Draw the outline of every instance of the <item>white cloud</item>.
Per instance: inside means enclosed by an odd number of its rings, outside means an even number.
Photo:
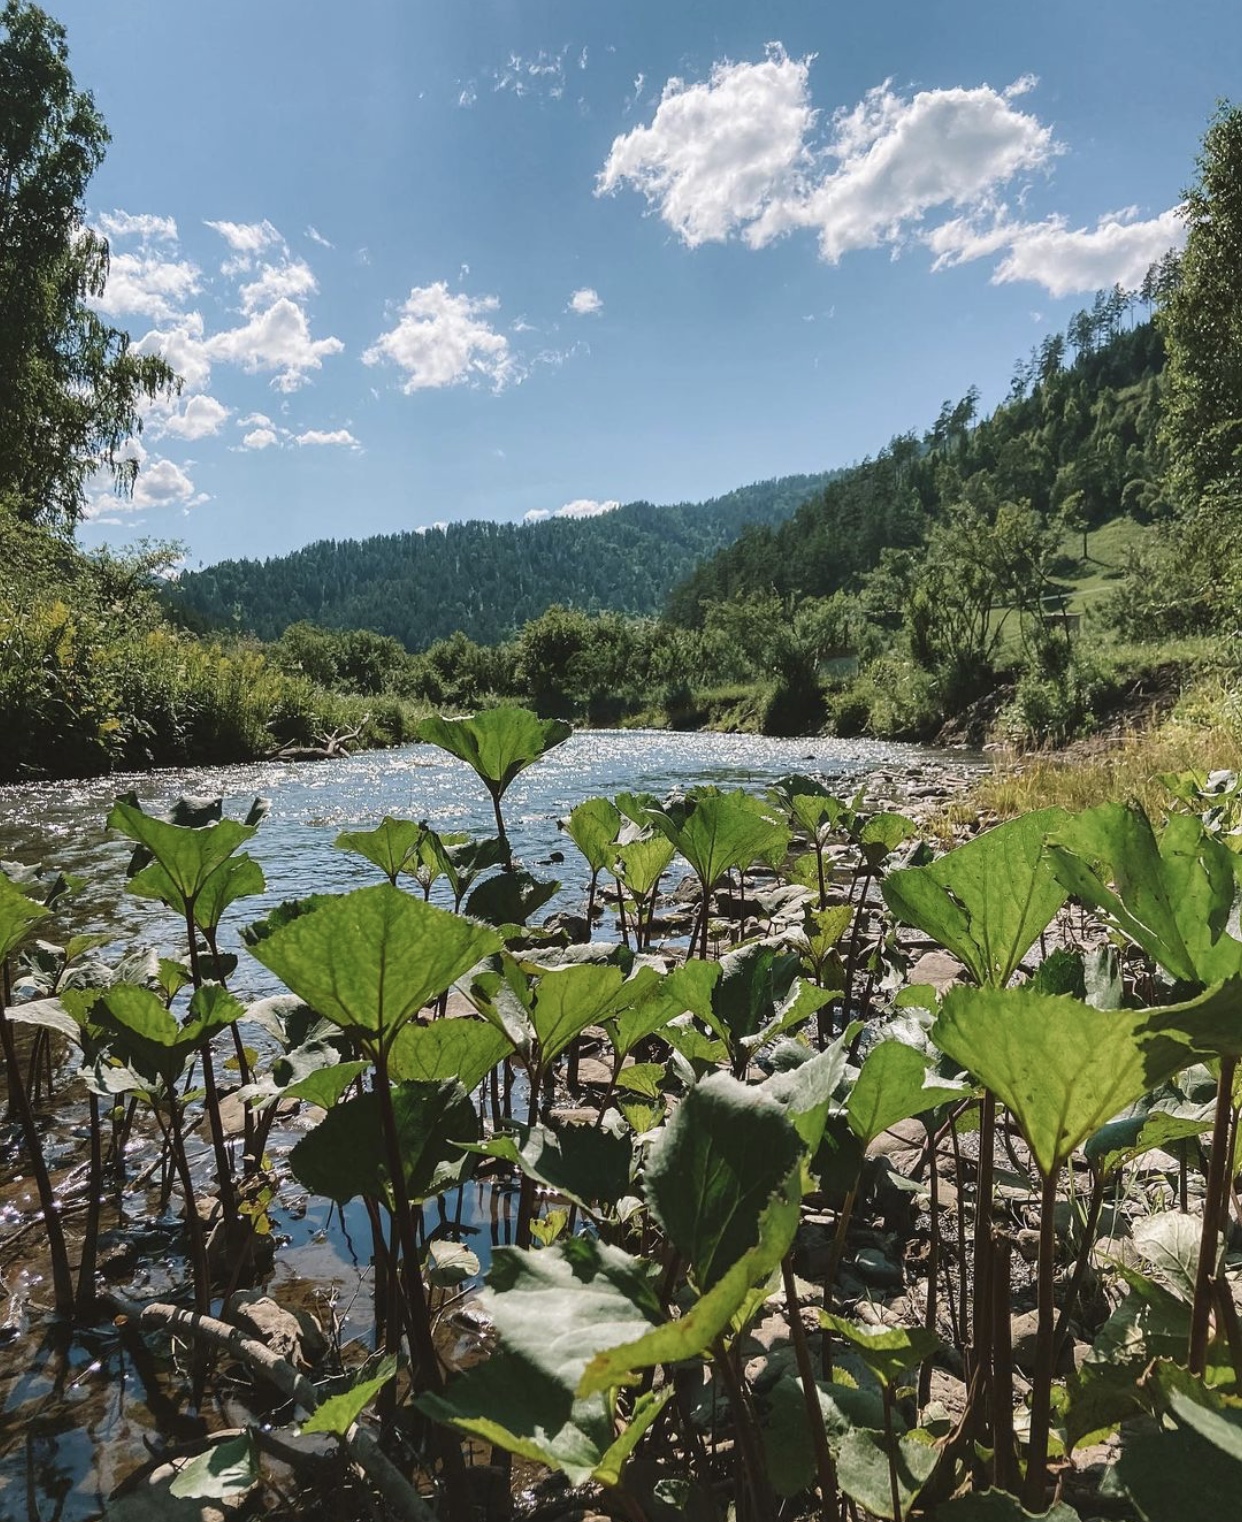
[[[259,427],[243,436],[242,448],[248,450],[262,450],[279,443],[278,437],[274,430],[269,427]]]
[[[306,235],[310,240],[323,247],[329,249],[333,249],[335,245],[328,239],[313,225],[308,225],[306,229]]]
[[[147,460],[141,465],[132,496],[127,506],[133,511],[188,503],[195,495],[194,483],[180,466],[165,458]]]
[[[792,59],[775,43],[761,63],[716,63],[707,82],[692,85],[670,78],[650,123],[617,137],[597,181],[597,195],[631,185],[689,247],[738,236],[755,249],[799,228],[817,231],[822,258],[834,262],[851,250],[900,244],[928,214],[942,208],[974,213],[993,204],[997,191],[1018,176],[1046,166],[1060,150],[1049,128],[1013,103],[1034,86],[1029,76],[1004,91],[986,85],[921,91],[909,97],[882,83],[853,108],[836,111],[823,142],[814,137],[818,117],[809,93],[810,58]]]
[[[243,312],[250,315],[267,308],[282,298],[297,301],[313,294],[319,289],[315,276],[304,260],[285,260],[277,265],[263,264],[256,279],[240,286],[239,295]]]
[[[853,250],[899,243],[909,227],[937,208],[974,208],[988,205],[998,190],[1020,174],[1045,166],[1059,150],[1050,129],[1013,105],[1011,95],[986,86],[920,92],[908,100],[884,85],[870,92],[860,105],[834,118],[834,137],[828,149],[838,166],[792,202],[771,204],[744,236],[755,247],[800,225],[819,232],[821,256],[833,262]],[[1030,87],[1026,80],[1019,82],[1021,92]]]
[[[553,512],[537,509],[529,511],[524,515],[523,522],[530,524],[541,522],[553,518],[579,519],[596,517],[615,511],[620,505],[618,500],[575,499]]]
[[[101,214],[98,220],[101,229],[108,237],[140,237],[143,242],[154,241],[175,242],[178,236],[177,222],[172,218],[165,218],[150,214],[132,214],[119,209],[110,213]]]
[[[216,435],[232,411],[212,396],[200,394],[189,397],[181,411],[175,412],[163,421],[161,431],[179,436],[192,441]]]
[[[362,354],[364,363],[371,365],[392,361],[406,374],[402,389],[407,393],[482,380],[488,382],[496,392],[520,377],[520,369],[510,350],[506,337],[491,326],[487,316],[500,308],[495,296],[474,297],[451,293],[445,281],[422,287],[414,287],[400,309],[399,321]]]
[[[427,525],[419,525],[414,527],[413,532],[423,536],[429,532],[442,532],[446,531],[449,525],[447,521],[443,520],[439,520]]]
[[[604,303],[596,291],[592,288],[580,288],[573,293],[570,299],[569,308],[572,312],[578,315],[593,315],[602,311]]]
[[[1175,207],[1153,218],[1141,221],[1135,207],[1103,215],[1093,228],[1071,228],[1064,217],[1053,216],[1036,223],[1010,222],[1001,215],[989,226],[977,227],[967,219],[956,219],[936,230],[926,241],[937,256],[935,268],[952,266],[1005,251],[991,278],[994,284],[1029,281],[1042,285],[1054,299],[1118,284],[1127,289],[1138,288],[1148,268],[1169,250],[1185,242],[1185,226],[1180,208]]]
[[[295,436],[294,442],[301,446],[338,446],[356,449],[360,447],[358,440],[346,429],[327,431],[311,429]]]
[[[462,109],[470,109],[477,103],[477,88],[474,81],[469,81],[461,90],[457,99],[457,106]]]
[[[187,391],[192,392],[200,390],[207,384],[211,374],[211,358],[204,341],[204,323],[201,313],[191,312],[177,319],[172,328],[150,331],[133,346],[137,354],[157,354],[162,356],[183,380]]]
[[[627,183],[637,189],[689,247],[726,239],[741,227],[757,221],[773,202],[795,197],[802,173],[810,166],[806,139],[815,121],[808,90],[809,59],[791,60],[780,47],[772,47],[760,64],[717,62],[707,83],[689,86],[676,77],[666,83],[651,124],[617,137],[597,181],[597,194],[612,193]]]
[[[261,426],[266,427],[272,427],[272,420],[266,415],[257,411],[238,418],[237,423],[239,427]]]
[[[130,314],[144,316],[156,321],[168,321],[180,315],[186,301],[200,290],[200,269],[190,261],[164,259],[145,253],[122,252],[111,257],[105,291],[91,303],[100,310],[111,315]]]
[[[281,297],[269,308],[240,327],[212,335],[202,346],[209,358],[235,363],[249,373],[276,371],[272,386],[286,392],[296,390],[306,382],[310,372],[321,369],[323,359],[342,352],[345,345],[337,338],[312,339],[306,312],[288,297]]]
[[[227,221],[206,221],[205,225],[217,232],[235,253],[252,256],[282,245],[284,241],[280,233],[267,219],[257,223],[238,223]]]

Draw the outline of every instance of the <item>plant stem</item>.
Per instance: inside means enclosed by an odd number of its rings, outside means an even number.
[[[1212,1284],[1216,1271],[1217,1243],[1224,1197],[1229,1145],[1233,1082],[1237,1064],[1237,1058],[1222,1056],[1207,1178],[1202,1228],[1193,1303],[1188,1365],[1191,1374],[1201,1376],[1205,1371],[1210,1328]]]
[[[1055,1359],[1059,1361],[1070,1319],[1074,1313],[1093,1247],[1101,1211],[1105,1184],[1102,1176],[1096,1172],[1093,1176],[1092,1192],[1078,1255],[1054,1336],[1055,1348]]]
[[[713,1361],[723,1377],[732,1412],[738,1448],[742,1461],[747,1490],[756,1522],[765,1522],[775,1515],[774,1499],[771,1494],[749,1403],[744,1387],[722,1338],[718,1338],[713,1345]]]
[[[895,1522],[903,1522],[903,1515],[897,1466],[897,1447],[892,1418],[893,1395],[891,1386],[886,1383],[882,1386],[885,1449],[888,1463],[892,1509]]]
[[[938,1287],[940,1256],[939,1189],[937,1163],[938,1134],[935,1129],[928,1127],[929,1183],[929,1214],[930,1236],[927,1276],[927,1296],[924,1320],[925,1330],[936,1334],[938,1314]],[[921,1364],[918,1383],[918,1401],[920,1406],[926,1405],[930,1398],[931,1362],[930,1357]]]
[[[88,1176],[88,1206],[79,1265],[76,1303],[78,1315],[85,1320],[95,1301],[95,1278],[98,1240],[103,1184],[101,1120],[98,1096],[92,1092],[89,1096],[90,1146]]]
[[[796,1286],[790,1256],[781,1263],[787,1307],[787,1315],[814,1448],[821,1496],[821,1517],[824,1522],[839,1522],[840,1515],[835,1468],[830,1451],[806,1336],[797,1300]]]
[[[1039,1513],[1045,1509],[1047,1477],[1046,1473],[1051,1415],[1051,1390],[1055,1367],[1055,1308],[1054,1291],[1055,1212],[1059,1168],[1055,1168],[1044,1178],[1041,1198],[1040,1239],[1038,1266],[1038,1323],[1032,1394],[1028,1456],[1023,1503],[1029,1511]]]
[[[993,1385],[994,1483],[999,1490],[1016,1491],[1018,1474],[1015,1451],[1013,1415],[1013,1372],[1010,1309],[1011,1281],[1011,1245],[1008,1237],[998,1233],[992,1251]]]
[[[0,1038],[8,1080],[10,1108],[18,1118],[31,1168],[34,1174],[50,1252],[56,1313],[69,1317],[73,1315],[75,1299],[73,1281],[63,1229],[35,1118],[19,1064],[13,1029],[6,1012],[12,997],[9,967],[6,961],[3,966],[3,997],[0,1001]]]
[[[974,1301],[971,1319],[974,1335],[973,1357],[980,1370],[979,1390],[985,1417],[990,1406],[992,1382],[991,1375],[992,1335],[991,1288],[992,1215],[996,1106],[994,1094],[985,1091],[981,1112],[976,1190],[974,1260]]]

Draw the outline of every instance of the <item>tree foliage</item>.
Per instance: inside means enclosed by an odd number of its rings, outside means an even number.
[[[110,470],[119,491],[131,490],[139,467],[136,455],[124,447],[141,429],[140,403],[176,385],[175,375],[161,358],[132,353],[128,335],[107,325],[88,303],[103,292],[109,268],[106,240],[84,225],[84,198],[89,180],[101,162],[110,136],[90,94],[75,88],[63,28],[38,7],[21,0],[8,0],[0,14],[0,297],[0,505],[26,519],[70,528],[82,514],[88,478],[101,466]]]

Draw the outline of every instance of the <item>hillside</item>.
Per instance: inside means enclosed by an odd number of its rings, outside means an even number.
[[[247,631],[269,640],[302,619],[326,628],[371,630],[397,638],[408,650],[419,650],[460,630],[482,644],[497,644],[556,602],[591,612],[659,613],[671,589],[700,562],[734,541],[747,525],[776,526],[830,481],[830,473],[786,477],[753,484],[706,502],[660,507],[639,501],[591,518],[557,518],[533,524],[470,521],[427,530],[356,540],[326,540],[266,561],[232,560],[182,575],[173,594],[177,608],[197,621]]]
[[[993,516],[999,502],[1028,503],[1045,522],[1055,516],[1067,531],[1085,533],[1125,513],[1141,520],[1160,515],[1162,502],[1155,430],[1165,349],[1152,321],[1127,325],[1134,308],[1108,293],[1071,323],[1067,335],[1051,334],[1016,372],[1008,398],[988,418],[976,419],[977,392],[945,407],[930,431],[896,437],[877,457],[838,474],[784,522],[756,526],[697,567],[671,594],[666,610],[672,620],[690,628],[702,625],[708,607],[729,600],[773,593],[792,598],[821,597],[857,586],[888,549],[916,548],[925,542],[930,527],[961,503]]]

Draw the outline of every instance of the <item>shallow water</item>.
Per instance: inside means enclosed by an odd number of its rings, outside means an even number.
[[[232,926],[248,923],[281,901],[314,892],[343,891],[378,880],[370,865],[332,846],[341,829],[373,827],[385,814],[427,820],[439,829],[494,833],[490,800],[469,768],[429,746],[414,746],[327,762],[199,768],[0,789],[0,858],[55,868],[89,878],[73,912],[77,928],[107,929],[121,943],[147,942],[178,956],[180,928],[164,910],[124,895],[124,871],[130,847],[108,836],[103,824],[113,798],[132,788],[147,806],[165,805],[181,795],[224,796],[226,811],[241,817],[257,794],[273,805],[250,849],[267,876],[268,892],[233,909],[220,945],[242,951]],[[141,1441],[169,1428],[158,1416],[160,1390],[111,1328],[102,1327],[62,1349],[45,1340],[39,1309],[45,1287],[23,1280],[20,1256],[0,1285],[10,1316],[28,1294],[24,1332],[0,1354],[0,1517],[77,1522],[100,1515],[104,1499],[121,1477],[147,1456]],[[863,741],[775,740],[748,736],[612,731],[579,733],[513,782],[503,808],[515,855],[536,875],[558,877],[563,887],[542,913],[584,908],[586,868],[558,822],[585,797],[627,791],[666,792],[704,782],[756,790],[792,771],[815,772],[847,792],[875,770],[907,774],[935,756],[919,748]],[[269,1287],[277,1300],[309,1306],[333,1301],[344,1341],[370,1335],[370,1226],[361,1205],[339,1210],[289,1182],[273,1220],[281,1245]],[[514,1199],[505,1187],[474,1183],[427,1212],[427,1231],[464,1241],[487,1263],[493,1243],[510,1240]],[[166,1254],[146,1261],[126,1291],[143,1299],[167,1291],[181,1266]],[[243,996],[271,992],[270,976],[244,953],[233,983]],[[0,1212],[0,1249],[25,1191],[11,1173],[0,1181],[9,1208]],[[72,1139],[81,1118],[70,1103],[48,1141],[52,1147]],[[278,1161],[306,1122],[299,1119],[273,1134],[270,1151]]]

